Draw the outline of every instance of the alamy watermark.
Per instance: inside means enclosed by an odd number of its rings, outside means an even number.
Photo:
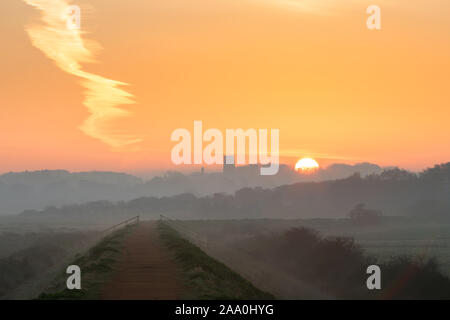
[[[77,265],[71,265],[67,267],[66,272],[66,273],[70,275],[67,279],[66,281],[66,285],[67,289],[72,290],[77,289],[75,290],[80,290],[81,288],[81,270],[79,266]]]
[[[75,5],[71,5],[66,8],[66,13],[65,11],[64,17],[66,21],[66,25],[67,29],[72,30],[79,30],[81,27],[81,10],[79,6]]]
[[[366,285],[369,290],[380,290],[381,288],[381,268],[377,265],[371,265],[369,266],[368,266],[366,271],[370,276],[367,278]]]
[[[242,129],[226,129],[225,136],[219,129],[211,128],[203,132],[203,125],[202,121],[194,121],[193,140],[191,133],[188,129],[180,128],[173,131],[171,135],[171,141],[180,142],[172,148],[171,157],[173,163],[177,165],[184,164],[204,164],[208,165],[219,164],[228,164],[232,165],[261,164],[260,171],[260,175],[274,175],[278,172],[279,166],[279,129],[270,129],[270,155],[269,152],[268,129],[248,129],[245,131]],[[204,142],[209,142],[204,148],[203,144]],[[248,154],[246,151],[248,146]],[[248,155],[248,163],[246,160]]]
[[[366,9],[366,13],[370,15],[367,19],[366,24],[366,25],[369,30],[381,30],[381,9],[379,6],[375,5],[371,5]]]

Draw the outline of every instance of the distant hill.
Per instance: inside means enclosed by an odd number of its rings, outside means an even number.
[[[332,180],[345,178],[350,176],[358,172],[361,176],[365,176],[373,174],[380,174],[384,169],[379,166],[374,164],[368,163],[359,163],[354,165],[342,164],[332,164],[319,172],[318,174],[320,178],[319,180]]]
[[[302,175],[294,171],[289,166],[281,165],[278,174],[273,176],[260,176],[258,168],[254,166],[237,167],[232,173],[224,174],[220,172],[184,174],[177,172],[168,172],[162,176],[145,181],[137,177],[126,173],[93,171],[89,172],[71,172],[63,170],[53,170],[13,172],[0,175],[0,215],[14,214],[33,209],[40,210],[50,206],[58,206],[83,203],[94,201],[125,201],[140,197],[151,196],[159,197],[190,193],[199,197],[215,193],[232,193],[242,188],[249,187],[257,187],[272,188],[282,185],[305,181],[318,181],[344,178],[358,172],[363,176],[383,171],[379,166],[366,163],[353,165],[336,164],[320,170],[315,175]]]
[[[143,184],[143,181],[137,177],[123,173],[107,172],[79,172],[73,173],[63,170],[45,170],[43,171],[38,171],[11,173],[7,173],[0,176],[0,214],[13,214],[28,209],[36,208],[40,209],[52,205],[58,206],[71,203],[80,203],[102,199],[107,200],[116,200],[131,199],[136,196],[135,192],[137,187]]]
[[[357,204],[362,203],[384,215],[412,215],[431,219],[450,218],[450,162],[424,171],[418,174],[398,169],[385,170],[379,174],[373,174],[362,177],[359,173],[343,179],[319,182],[304,182],[285,185],[271,189],[265,189],[260,187],[240,189],[233,194],[217,193],[211,195],[200,197],[188,193],[167,197],[142,197],[126,202],[94,202],[81,205],[74,205],[40,211],[27,211],[23,215],[82,215],[103,214],[107,215],[122,214],[137,215],[166,213],[175,218],[201,219],[284,218],[300,218],[345,217]]]

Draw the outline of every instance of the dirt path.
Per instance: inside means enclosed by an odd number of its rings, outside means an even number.
[[[119,299],[133,299],[142,300],[151,299],[155,300],[164,299],[179,299],[182,292],[182,287],[178,268],[171,259],[169,254],[162,244],[157,231],[155,222],[141,222],[127,239],[125,249],[117,270],[111,282],[105,286],[102,296],[103,299],[108,299],[112,300]]]

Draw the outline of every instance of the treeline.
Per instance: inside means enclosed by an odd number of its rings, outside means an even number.
[[[261,235],[237,242],[235,245],[238,250],[245,251],[248,255],[281,272],[285,272],[297,278],[312,287],[329,296],[341,299],[450,299],[450,279],[442,274],[435,260],[404,256],[393,258],[387,262],[381,262],[368,255],[356,244],[352,238],[340,237],[322,237],[313,230],[305,228],[294,228],[284,233],[276,235]],[[366,281],[369,276],[366,272],[369,265],[378,265],[381,270],[381,290],[368,290]]]
[[[356,204],[363,203],[368,207],[381,211],[383,215],[410,215],[433,219],[446,219],[450,217],[450,163],[442,164],[418,174],[398,169],[384,171],[380,174],[363,177],[357,174],[345,179],[321,182],[298,183],[270,189],[256,188],[243,188],[232,194],[218,193],[203,197],[197,197],[191,194],[184,194],[168,197],[142,197],[126,202],[95,201],[85,204],[64,206],[60,208],[50,207],[41,211],[24,211],[24,215],[38,214],[65,215],[126,214],[125,215],[168,214],[175,218],[223,218],[227,219],[246,218],[297,218],[320,217],[345,217]]]

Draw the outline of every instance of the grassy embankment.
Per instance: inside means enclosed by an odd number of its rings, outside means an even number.
[[[92,300],[101,298],[101,290],[104,284],[108,282],[113,274],[115,265],[118,261],[121,255],[122,250],[124,246],[124,240],[135,226],[127,226],[107,236],[83,255],[78,255],[70,265],[78,265],[82,271],[81,290],[67,290],[66,285],[67,275],[64,269],[56,278],[48,290],[39,295],[37,299],[48,299],[52,300],[61,299],[83,299]]]
[[[223,264],[210,257],[199,248],[183,238],[172,228],[160,222],[158,228],[161,238],[166,246],[174,255],[176,261],[182,270],[182,275],[186,291],[185,299],[274,299],[274,296],[258,289],[249,282]],[[106,237],[84,255],[76,257],[70,264],[77,265],[82,269],[82,290],[66,290],[66,280],[68,276],[63,269],[60,274],[53,282],[50,288],[40,295],[37,299],[100,299],[103,286],[110,280],[115,269],[115,265],[120,257],[124,244],[124,240],[134,226],[129,226]]]
[[[254,286],[248,281],[222,263],[212,258],[190,242],[181,237],[179,233],[165,223],[159,221],[158,228],[161,238],[165,244],[174,255],[176,261],[182,269],[182,275],[187,292],[184,298],[189,299],[229,299],[233,300],[238,299],[274,299],[274,296],[269,293],[260,290]]]

